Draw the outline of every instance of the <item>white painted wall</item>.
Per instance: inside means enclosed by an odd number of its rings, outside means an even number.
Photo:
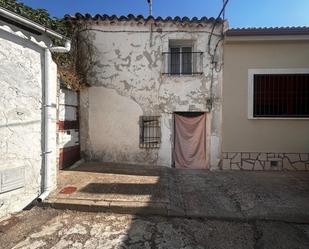
[[[58,120],[63,122],[68,121],[77,121],[78,117],[77,112],[78,114],[78,92],[63,88],[61,88],[59,92],[58,103]],[[68,129],[64,130],[59,130],[58,133],[58,145],[59,149],[66,148],[74,146],[79,145],[79,130],[77,129]]]
[[[43,136],[42,108],[43,98],[44,70],[43,66],[44,54],[44,50],[29,40],[38,37],[31,37],[29,33],[20,31],[13,27],[8,28],[7,24],[0,22],[0,129],[0,175],[2,188],[4,180],[9,187],[2,190],[0,186],[0,217],[21,210],[35,199],[41,193],[43,161],[42,163]],[[52,165],[56,165],[56,109],[53,114],[54,123],[50,130],[55,134],[51,142],[53,146],[53,160]],[[57,69],[55,64],[48,65],[52,68],[52,77],[51,81],[54,82],[53,95],[56,101],[56,76]],[[56,167],[54,167],[52,174],[52,181],[55,186],[56,180]],[[49,39],[42,37],[46,40],[40,41],[49,44]],[[18,189],[13,190],[16,186]]]
[[[89,30],[80,33],[79,46],[81,69],[86,71],[87,81],[90,87],[81,91],[81,150],[86,159],[91,160],[171,166],[172,162],[173,132],[173,112],[180,111],[198,111],[207,112],[207,151],[209,164],[213,169],[217,168],[221,157],[221,89],[222,71],[213,70],[213,80],[214,108],[209,112],[205,100],[210,97],[210,89],[213,65],[207,52],[207,44],[212,24],[184,26],[173,23],[156,23],[153,27],[153,34],[150,33],[150,24],[141,24],[133,22],[117,22],[111,23],[107,22],[90,22],[85,25]],[[194,51],[204,52],[202,68],[203,75],[185,76],[175,76],[163,75],[164,67],[162,52],[168,52],[169,46],[169,40],[192,40],[194,44]],[[159,149],[139,149],[139,119],[140,115],[161,115],[161,122],[162,142]],[[220,38],[217,34],[222,30],[219,24],[212,38],[211,47],[212,51]],[[218,51],[219,64],[221,63],[222,47],[219,42]]]

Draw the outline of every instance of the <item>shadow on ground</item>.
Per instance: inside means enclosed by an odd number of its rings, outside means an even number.
[[[28,249],[46,248],[59,249],[66,248],[83,249],[95,249],[99,248],[110,249],[137,248],[188,249],[194,248],[221,249],[262,249],[307,249],[309,245],[309,225],[267,221],[245,222],[220,221],[214,220],[181,218],[157,216],[141,216],[106,213],[83,212],[51,209],[44,209],[35,207],[31,210],[25,211],[14,216],[8,220],[0,222],[0,242],[1,248]]]
[[[309,172],[213,172],[198,170],[178,170],[161,167],[138,166],[113,164],[87,163],[75,169],[62,171],[59,176],[59,187],[48,200],[50,205],[59,208],[66,208],[87,211],[102,211],[111,213],[79,213],[80,218],[66,218],[71,225],[86,227],[85,235],[80,235],[84,240],[81,247],[73,246],[69,248],[223,248],[309,248],[309,226],[303,223],[309,224]],[[77,186],[77,191],[69,195],[58,194],[64,186]],[[67,240],[63,231],[58,234],[59,240]],[[112,213],[125,213],[117,215]]]

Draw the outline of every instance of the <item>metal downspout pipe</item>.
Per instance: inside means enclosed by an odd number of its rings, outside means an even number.
[[[51,190],[51,175],[52,163],[51,165],[52,157],[51,159],[52,153],[52,148],[50,142],[52,138],[51,130],[53,114],[53,108],[56,108],[56,103],[52,103],[52,83],[50,79],[51,77],[51,71],[50,67],[52,60],[51,52],[62,53],[66,53],[70,51],[71,45],[70,41],[66,41],[65,46],[63,47],[55,47],[45,48],[44,55],[44,94],[45,92],[44,101],[44,115],[44,150],[43,154],[44,158],[44,164],[43,175],[44,173],[43,182],[43,191],[37,199],[38,202],[42,202],[49,194]]]

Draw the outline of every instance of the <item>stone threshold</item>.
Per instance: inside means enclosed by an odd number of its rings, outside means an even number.
[[[183,216],[183,211],[177,208],[171,207],[168,202],[145,202],[137,201],[105,200],[100,200],[64,198],[52,198],[45,199],[39,206],[44,207],[49,207],[57,209],[66,209],[79,211],[90,212],[98,212],[117,213],[121,214],[148,215],[155,215],[170,216],[168,215],[177,216]]]

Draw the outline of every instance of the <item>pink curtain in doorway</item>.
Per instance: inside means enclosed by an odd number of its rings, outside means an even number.
[[[175,114],[175,144],[174,151],[175,167],[178,168],[202,169],[206,169],[206,115],[204,114],[197,116],[192,117]]]

